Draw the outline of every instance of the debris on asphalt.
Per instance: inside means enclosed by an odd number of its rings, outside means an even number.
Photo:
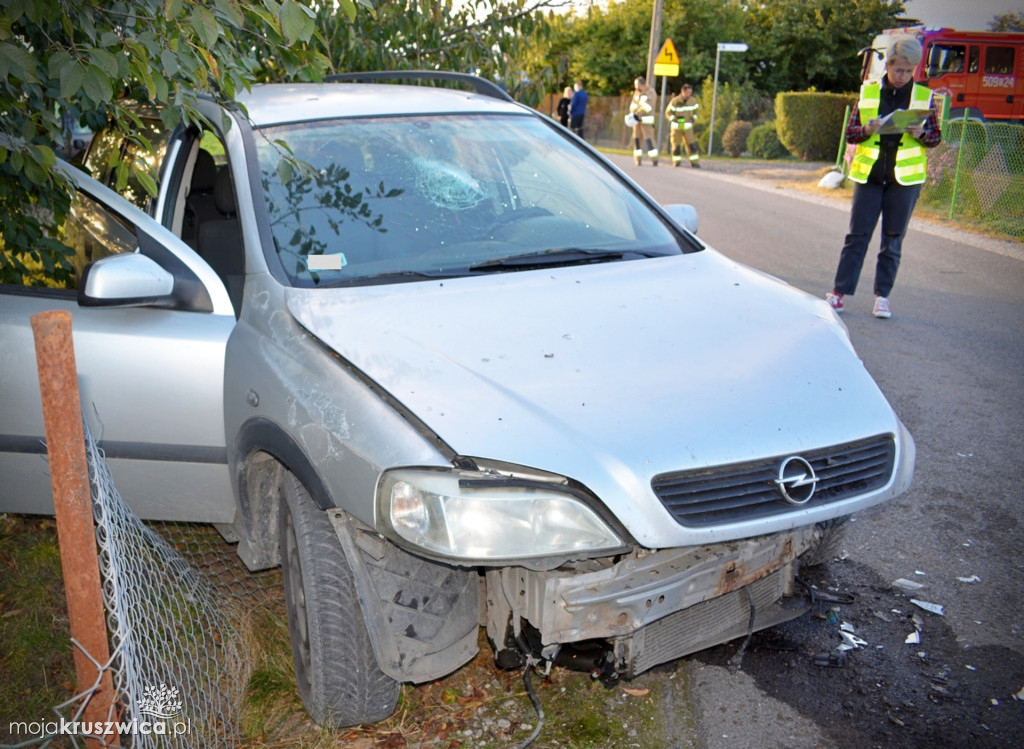
[[[956,578],[961,582],[966,583],[976,583],[981,582],[981,578],[976,574],[969,577],[960,577]]]
[[[900,578],[892,582],[893,587],[908,591],[914,591],[924,589],[924,585],[904,578]]]
[[[905,643],[908,644],[920,644],[920,632],[916,630],[915,631],[906,636]]]
[[[832,652],[815,655],[813,661],[815,665],[823,667],[844,667],[846,660],[846,652]]]
[[[1024,686],[1020,690],[1012,695],[1015,701],[1024,701]]]
[[[849,632],[841,630],[839,634],[844,642],[836,648],[838,652],[855,649],[869,645],[866,641]]]
[[[937,604],[919,600],[917,599],[910,599],[912,603],[925,610],[938,615],[943,616],[945,615],[944,606]]]

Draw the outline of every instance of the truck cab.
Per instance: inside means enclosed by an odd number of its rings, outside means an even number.
[[[918,36],[925,52],[915,71],[914,80],[924,84],[949,101],[950,115],[955,118],[965,114],[980,119],[1024,122],[1024,33],[965,31],[944,28],[907,27],[885,30],[874,38],[864,73],[864,80],[879,80],[884,72],[885,52],[892,36],[908,34]]]

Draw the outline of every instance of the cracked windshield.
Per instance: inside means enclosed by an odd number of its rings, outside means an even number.
[[[258,155],[276,249],[286,272],[295,286],[334,286],[358,283],[379,283],[635,258],[680,253],[679,237],[619,181],[608,179],[602,167],[584,153],[564,148],[563,136],[534,118],[513,116],[451,115],[338,120],[264,129]],[[280,144],[284,143],[298,165],[295,169]]]

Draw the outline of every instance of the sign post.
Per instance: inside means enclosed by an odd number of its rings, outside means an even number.
[[[654,63],[653,71],[655,76],[662,76],[660,107],[663,111],[666,104],[666,98],[667,77],[675,77],[679,75],[679,58],[673,43],[671,39],[667,39],[663,45]],[[663,118],[658,114],[657,142],[659,150],[661,149],[662,139]]]
[[[735,43],[721,42],[717,45],[712,108],[710,124],[708,151],[709,157],[712,153],[713,147],[715,111],[717,100],[717,87],[719,74],[720,52],[745,52],[749,46],[745,43]]]

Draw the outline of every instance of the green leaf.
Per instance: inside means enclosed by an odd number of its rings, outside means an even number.
[[[158,188],[157,183],[150,172],[145,170],[138,170],[135,176],[140,184],[146,191],[149,195],[155,197],[158,192]]]
[[[89,65],[84,77],[82,86],[87,96],[94,102],[98,104],[107,103],[113,99],[113,85],[110,76],[106,75],[100,68],[94,65]]]
[[[287,0],[282,4],[279,16],[281,25],[281,30],[288,45],[300,41],[308,41],[314,31],[314,20],[310,10],[299,3]]]
[[[63,66],[60,70],[59,78],[60,82],[60,97],[64,99],[71,99],[79,92],[82,87],[86,72],[83,66],[77,61],[72,59]]]
[[[244,14],[237,0],[214,0],[214,7],[227,18],[230,23],[236,27],[243,28],[245,24]]]
[[[36,65],[34,57],[23,47],[19,45],[7,42],[0,44],[0,67],[0,73],[4,78],[13,77],[24,83],[40,83],[36,71]]]
[[[164,74],[168,76],[173,76],[177,73],[179,68],[177,56],[169,50],[164,50],[159,57]]]
[[[163,0],[163,10],[165,19],[169,20],[173,20],[179,16],[184,6],[184,0]]]
[[[355,19],[356,13],[356,3],[352,0],[338,0],[338,4],[347,18],[351,21]]]
[[[91,63],[97,66],[110,77],[116,77],[118,74],[118,62],[114,55],[104,49],[94,48],[88,52]]]
[[[38,163],[44,166],[53,166],[56,162],[56,155],[52,148],[44,145],[31,145],[30,150]]]
[[[219,36],[219,26],[213,13],[208,9],[198,5],[194,10],[190,20],[190,24],[204,46],[208,49],[214,47]]]
[[[294,170],[291,163],[287,159],[283,159],[278,162],[277,170],[278,176],[282,184],[288,184],[292,179],[294,175]]]

